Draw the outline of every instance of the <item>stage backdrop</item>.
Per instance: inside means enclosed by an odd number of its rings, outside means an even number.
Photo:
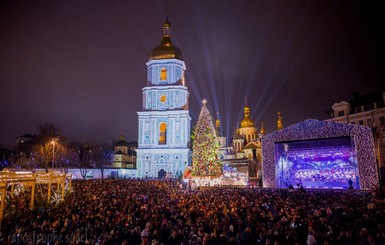
[[[283,187],[289,183],[286,181],[287,175],[295,170],[297,175],[305,174],[306,167],[297,172],[298,167],[291,171],[286,172],[279,169],[282,165],[282,154],[291,150],[289,149],[281,150],[292,145],[298,148],[298,144],[309,145],[309,154],[313,151],[321,148],[319,144],[322,144],[322,148],[329,147],[334,154],[339,150],[332,150],[339,147],[336,142],[341,142],[341,147],[345,149],[343,153],[349,155],[349,160],[337,171],[348,179],[352,177],[354,184],[354,188],[366,189],[373,188],[378,186],[378,175],[374,147],[374,142],[371,129],[368,127],[358,125],[346,124],[328,121],[320,121],[313,119],[309,119],[304,121],[266,135],[262,139],[262,143],[263,161],[262,165],[263,179],[263,187]],[[323,182],[318,180],[329,174],[336,174],[334,169],[324,169],[315,167],[306,173],[310,180],[314,182],[315,188],[331,188],[335,185],[339,184],[332,182]],[[296,176],[290,176],[289,180],[294,180]],[[302,153],[307,151],[304,146]],[[308,182],[306,187],[311,187]],[[336,160],[341,161],[342,157]],[[329,146],[325,143],[330,142]],[[345,182],[347,188],[348,183]],[[334,159],[329,161],[336,161]],[[339,180],[342,178],[335,178]],[[297,183],[290,183],[294,185]]]

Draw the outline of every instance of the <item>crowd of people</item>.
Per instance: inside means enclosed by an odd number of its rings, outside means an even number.
[[[300,244],[385,244],[385,205],[383,193],[353,190],[334,191],[330,190],[308,190],[304,192],[295,190],[288,195],[285,189],[239,188],[228,188],[220,187],[191,190],[189,188],[181,189],[179,183],[175,181],[141,180],[122,180],[101,179],[97,180],[73,180],[73,191],[59,204],[39,204],[32,211],[25,205],[16,212],[6,214],[1,229],[2,234],[0,244],[93,244],[172,245],[181,244],[186,245],[203,244],[233,245],[254,244]]]

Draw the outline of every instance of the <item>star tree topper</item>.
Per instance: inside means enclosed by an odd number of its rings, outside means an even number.
[[[202,104],[205,105],[206,105],[207,101],[205,98],[202,100]]]

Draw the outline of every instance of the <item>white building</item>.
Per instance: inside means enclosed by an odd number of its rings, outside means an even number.
[[[113,168],[119,168],[136,169],[135,163],[136,155],[135,150],[134,143],[130,143],[125,140],[123,135],[121,135],[118,142],[114,145],[114,151],[113,160],[111,166]]]
[[[385,168],[385,92],[375,92],[362,95],[355,94],[352,100],[348,102],[344,101],[333,104],[331,112],[331,118],[326,121],[333,121],[343,123],[348,123],[358,125],[363,125],[372,128],[373,135],[375,143],[375,151],[378,167]]]
[[[146,64],[147,66],[147,86],[142,89],[143,93],[143,111],[137,112],[139,128],[138,131],[137,168],[136,177],[143,178],[160,178],[177,177],[182,174],[190,161],[190,151],[189,147],[190,139],[190,127],[191,119],[188,107],[188,101],[189,93],[185,83],[185,77],[184,75],[186,68],[180,49],[174,46],[171,41],[170,34],[171,25],[167,18],[163,26],[163,36],[161,44],[153,49]]]

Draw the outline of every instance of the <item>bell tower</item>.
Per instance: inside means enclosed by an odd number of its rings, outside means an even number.
[[[147,68],[147,86],[142,89],[143,97],[143,110],[138,112],[138,123],[139,127],[138,134],[137,163],[137,177],[142,178],[172,178],[177,177],[183,173],[189,162],[190,154],[189,146],[190,138],[190,127],[191,119],[188,107],[188,101],[189,93],[185,83],[185,77],[184,75],[186,68],[180,49],[172,44],[171,39],[171,24],[167,17],[163,25],[163,31],[161,43],[153,49],[146,64]]]

